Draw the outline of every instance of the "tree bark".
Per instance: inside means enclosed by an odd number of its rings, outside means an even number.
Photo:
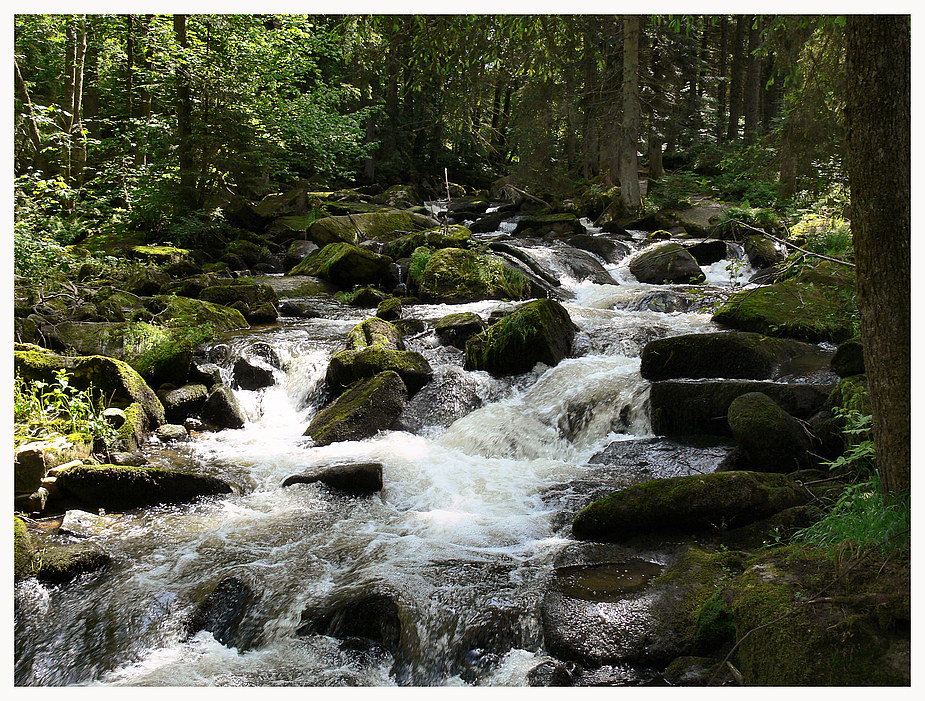
[[[746,143],[753,143],[756,139],[759,127],[760,111],[760,85],[761,63],[755,53],[760,41],[760,32],[755,17],[750,17],[748,28],[748,46],[746,60],[746,73],[743,98],[744,126],[744,139]]]
[[[724,140],[727,125],[727,109],[726,105],[727,85],[726,60],[727,48],[727,33],[728,21],[725,15],[720,19],[720,33],[719,48],[717,60],[717,77],[716,94],[717,110],[715,128],[715,134],[718,141]]]
[[[911,40],[909,16],[895,15],[850,16],[847,21],[847,138],[853,234],[857,267],[857,283],[865,366],[869,383],[877,464],[884,492],[895,497],[909,491],[911,464],[911,267],[910,246],[911,218]]]
[[[192,109],[190,77],[184,60],[180,60],[176,68],[177,125],[177,141],[180,176],[180,197],[186,206],[195,208],[196,198],[194,185],[196,176],[192,140]],[[176,13],[173,17],[173,28],[179,46],[184,52],[188,47],[186,15]]]
[[[640,209],[641,201],[638,173],[637,151],[640,125],[640,107],[638,83],[639,63],[640,17],[635,15],[629,15],[624,18],[624,38],[622,138],[620,160],[620,177],[621,203],[625,214],[635,214]]]
[[[730,72],[729,102],[728,111],[728,125],[726,135],[726,141],[732,141],[737,140],[739,135],[739,123],[742,107],[743,55],[744,51],[743,47],[745,30],[747,20],[746,16],[739,15],[737,18],[731,51],[732,57]]]
[[[14,79],[16,91],[23,103],[25,124],[28,136],[33,149],[32,167],[41,172],[46,171],[47,165],[43,150],[42,140],[37,126],[32,102],[28,87],[22,76],[18,62],[14,55]]]

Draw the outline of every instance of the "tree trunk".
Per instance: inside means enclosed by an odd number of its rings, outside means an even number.
[[[727,46],[727,33],[728,21],[725,15],[720,19],[720,33],[719,50],[717,60],[717,79],[716,94],[717,110],[715,128],[716,139],[721,142],[724,138],[727,126],[727,109],[726,105],[727,85],[726,62]]]
[[[620,166],[620,175],[621,203],[625,213],[634,214],[640,209],[641,201],[638,173],[637,152],[640,124],[640,107],[638,83],[639,63],[640,17],[635,15],[629,15],[624,18],[624,51],[622,100],[623,104],[622,135]]]
[[[40,134],[37,127],[32,100],[26,83],[22,76],[18,62],[14,55],[14,78],[16,91],[23,103],[23,110],[27,133],[33,149],[32,167],[41,172],[45,172],[47,166]]]
[[[176,69],[177,99],[177,141],[180,176],[180,198],[187,207],[196,207],[196,200],[194,184],[196,175],[192,139],[192,109],[190,77],[184,61],[180,61]],[[184,52],[188,47],[186,15],[176,13],[173,17],[173,27],[178,44]]]
[[[750,17],[748,28],[748,47],[746,59],[746,75],[744,87],[743,106],[745,121],[744,127],[745,143],[753,143],[756,139],[759,125],[760,113],[760,85],[761,63],[755,52],[760,41],[760,33],[755,17]]]
[[[849,16],[847,23],[847,141],[852,214],[851,219],[857,267],[857,282],[865,365],[869,383],[877,464],[884,492],[897,497],[910,489],[911,457],[911,267],[910,246],[911,218],[911,108],[911,41],[909,16],[893,15]]]
[[[739,135],[739,123],[742,107],[743,55],[744,51],[743,46],[745,29],[747,18],[741,15],[737,19],[731,50],[732,58],[730,69],[730,76],[728,122],[726,137],[727,142],[737,140]]]

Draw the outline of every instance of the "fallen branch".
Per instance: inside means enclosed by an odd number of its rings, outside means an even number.
[[[780,244],[800,252],[800,253],[847,266],[852,268],[856,268],[855,264],[844,260],[808,251],[802,248],[768,233],[762,230],[735,219],[730,219],[729,222],[733,222],[741,226],[764,236]]]
[[[512,185],[508,184],[504,185],[505,189],[509,189],[525,197],[541,204],[552,209],[551,205],[543,200]]]

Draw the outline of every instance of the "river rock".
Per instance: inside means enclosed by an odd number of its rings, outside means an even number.
[[[694,257],[697,262],[698,266],[707,266],[715,263],[728,257],[727,250],[727,245],[725,241],[717,240],[705,240],[686,246],[688,252]]]
[[[539,299],[523,305],[481,333],[469,339],[466,344],[465,369],[470,370],[484,370],[494,375],[512,375],[529,371],[539,362],[553,367],[571,353],[576,328],[564,307],[551,299]]]
[[[182,424],[183,421],[191,416],[198,416],[204,405],[209,391],[205,384],[192,383],[173,390],[164,392],[159,395],[165,408],[166,420],[176,424]]]
[[[206,399],[201,412],[201,419],[207,426],[215,430],[242,428],[245,424],[245,416],[232,390],[225,385],[217,385],[211,390]]]
[[[395,260],[411,256],[414,250],[422,246],[426,246],[434,249],[449,248],[465,248],[469,247],[472,231],[466,227],[458,224],[450,226],[433,228],[424,231],[414,232],[398,237],[385,244],[384,253]]]
[[[499,211],[481,216],[468,227],[471,233],[489,233],[499,231],[502,222],[510,216],[508,213]]]
[[[453,346],[461,350],[465,350],[465,345],[469,338],[487,329],[485,322],[475,312],[457,312],[442,317],[434,324],[434,330],[438,339],[442,345],[448,345]]]
[[[242,356],[237,359],[233,367],[233,376],[236,387],[247,390],[257,390],[274,385],[276,381],[273,368],[265,362],[248,354],[248,356]]]
[[[425,303],[459,304],[489,299],[528,299],[531,293],[531,284],[526,276],[496,259],[470,250],[458,248],[446,248],[434,250],[422,246],[414,251],[409,277],[409,285]]]
[[[199,299],[214,304],[225,306],[230,306],[237,302],[241,302],[250,310],[257,309],[266,303],[275,304],[279,301],[275,291],[271,286],[261,283],[235,282],[230,284],[216,285],[204,289],[200,294]]]
[[[542,237],[546,236],[557,237],[566,237],[572,235],[578,235],[587,233],[585,229],[574,213],[562,213],[558,214],[538,215],[528,215],[519,219],[513,233],[515,237],[529,236]]]
[[[810,465],[808,451],[813,447],[806,431],[800,423],[777,405],[771,398],[760,392],[751,392],[739,396],[731,402],[726,416],[733,436],[746,453],[751,470],[771,472],[790,472]]]
[[[207,389],[211,389],[216,385],[222,382],[221,370],[219,366],[202,358],[193,358],[191,361],[190,370],[188,378],[191,384],[203,384]]]
[[[397,662],[404,658],[405,639],[409,635],[402,623],[403,615],[396,597],[384,592],[373,592],[354,596],[347,600],[309,608],[303,612],[300,625],[296,632],[300,635],[319,634],[338,638],[344,641],[345,646],[363,649],[372,644],[390,652]]]
[[[155,436],[163,442],[168,443],[185,440],[188,436],[187,430],[183,425],[171,424],[164,424],[156,429]]]
[[[734,398],[746,393],[758,391],[765,393],[788,413],[801,420],[806,420],[823,408],[832,386],[825,384],[765,382],[740,380],[710,380],[695,382],[679,380],[665,380],[651,383],[649,402],[652,431],[657,435],[709,434],[719,436],[731,435],[726,415]]]
[[[745,471],[732,471],[703,475],[694,475],[654,480],[630,487],[594,502],[581,511],[573,520],[573,533],[576,538],[601,542],[620,542],[633,536],[651,533],[688,533],[714,529],[720,524],[728,526],[742,526],[787,508],[804,504],[812,498],[812,494],[783,474]]]
[[[329,281],[343,289],[351,289],[358,285],[384,284],[388,282],[394,282],[391,267],[392,259],[388,257],[346,242],[338,242],[329,244],[308,256],[300,263],[286,273],[287,276],[304,275],[319,277]]]
[[[162,323],[182,327],[203,326],[207,324],[213,327],[216,332],[228,331],[246,328],[248,325],[243,315],[238,311],[225,306],[223,302],[213,302],[203,298],[197,299],[171,295],[158,295],[148,300],[146,307],[151,313],[157,315]],[[222,298],[225,293],[213,292],[206,292],[206,297]],[[230,287],[230,285],[209,287],[205,289],[218,289],[218,287]],[[234,301],[229,294],[228,301]]]
[[[353,495],[366,495],[381,491],[383,484],[383,467],[381,463],[372,462],[326,466],[307,474],[294,475],[285,479],[282,486],[286,487],[295,484],[320,482],[333,489]]]
[[[341,216],[326,217],[316,220],[308,229],[308,237],[317,244],[323,247],[333,243],[343,242],[357,244],[367,239],[390,240],[395,237],[396,232],[408,232],[423,228],[431,228],[439,226],[439,222],[430,217],[410,212],[396,210],[394,211],[352,214]]]
[[[842,342],[853,336],[851,314],[853,275],[848,271],[820,265],[815,269],[802,272],[798,276],[766,286],[734,293],[714,314],[713,321],[723,326],[744,331],[752,331],[778,337],[792,338],[812,342]]]
[[[216,478],[189,474],[161,468],[103,465],[76,465],[63,470],[58,475],[58,485],[65,498],[76,501],[83,509],[114,511],[157,505],[187,502],[202,496],[228,494],[234,491],[230,485]]]
[[[401,317],[403,306],[401,299],[394,297],[382,300],[377,306],[375,316],[386,321],[393,321],[397,320]]]
[[[706,279],[695,258],[680,244],[672,242],[652,246],[634,258],[630,263],[630,270],[639,282],[652,284],[679,283],[701,283]]]
[[[408,398],[407,388],[397,372],[389,370],[369,378],[360,380],[326,407],[317,413],[306,430],[305,435],[311,437],[318,447],[340,441],[359,440],[371,437],[380,431],[394,428]]]
[[[758,235],[752,235],[746,237],[744,244],[746,254],[751,266],[756,269],[760,269],[771,268],[784,260],[786,255],[774,242],[766,237]]]
[[[30,576],[33,572],[33,563],[36,552],[34,543],[25,523],[19,516],[14,516],[13,563],[14,578],[17,580]]]
[[[574,279],[580,281],[589,280],[595,284],[608,285],[614,285],[619,284],[604,267],[598,259],[586,251],[571,247],[564,247],[558,249],[566,266]]]
[[[202,630],[211,632],[216,641],[228,647],[234,647],[242,651],[250,648],[253,644],[254,630],[247,635],[242,623],[255,602],[255,594],[251,587],[237,576],[227,576],[220,581],[204,600],[200,602],[186,626],[187,632],[190,636]]]
[[[409,394],[413,395],[433,377],[432,368],[423,355],[415,351],[395,350],[378,346],[369,346],[358,350],[344,350],[333,355],[327,368],[326,379],[333,390],[339,391],[351,385],[358,380],[371,377],[389,370],[397,372],[404,382]]]
[[[289,299],[281,301],[279,305],[278,310],[280,316],[292,317],[309,319],[314,318],[318,318],[322,315],[317,310],[314,304],[306,301]]]
[[[140,296],[148,297],[160,294],[162,288],[170,283],[170,279],[169,275],[159,270],[152,268],[145,268],[129,277],[124,284],[125,290],[135,295]]]
[[[75,543],[56,543],[44,538],[41,549],[41,556],[35,561],[34,574],[39,580],[53,584],[64,584],[73,580],[82,574],[96,571],[104,568],[110,564],[111,556],[100,548],[96,543],[86,541]]]
[[[721,332],[701,334],[689,334],[658,339],[647,344],[642,352],[640,372],[643,377],[652,381],[681,378],[708,378],[763,379],[772,378],[776,369],[784,362],[798,356],[817,355],[820,351],[814,346],[793,340],[772,338],[757,333],[741,332]]]
[[[405,350],[403,335],[397,327],[388,321],[376,317],[372,317],[361,322],[352,328],[345,339],[344,350],[359,350],[371,347],[376,347],[401,351]]]
[[[598,256],[606,262],[613,264],[618,263],[632,251],[626,244],[604,236],[598,236],[586,234],[580,234],[564,239],[569,246],[587,251]]]
[[[860,337],[857,337],[847,340],[840,344],[837,349],[831,360],[832,369],[841,377],[846,377],[864,374],[865,370],[863,351],[863,346]]]
[[[91,386],[105,397],[109,405],[125,409],[136,403],[141,409],[146,423],[143,430],[156,427],[165,421],[164,408],[157,396],[140,375],[128,364],[115,358],[103,356],[82,356],[74,357],[58,355],[46,349],[29,344],[14,344],[14,367],[17,374],[29,381],[41,380],[50,385],[55,382],[55,371],[62,369],[67,370],[72,385],[83,390]]]

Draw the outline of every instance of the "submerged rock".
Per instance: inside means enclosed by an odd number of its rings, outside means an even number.
[[[255,594],[249,585],[236,576],[230,576],[222,579],[204,600],[200,602],[186,626],[188,634],[192,635],[203,630],[211,632],[216,640],[223,645],[245,650],[253,645],[253,632],[249,635],[242,635],[242,623],[253,605],[255,598]]]
[[[343,640],[346,646],[364,648],[371,643],[389,652],[398,660],[402,658],[403,642],[408,634],[403,624],[402,612],[396,598],[387,593],[375,592],[358,595],[348,600],[308,609],[303,612],[301,623],[297,631],[298,635],[323,634]]]

